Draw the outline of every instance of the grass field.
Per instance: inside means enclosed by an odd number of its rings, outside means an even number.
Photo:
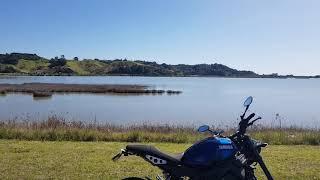
[[[118,152],[120,148],[124,147],[127,143],[99,142],[76,142],[56,141],[50,142],[32,141],[0,140],[0,179],[89,179],[119,179],[130,176],[139,176],[143,177],[149,175],[153,177],[160,171],[136,156],[128,157],[124,157],[115,163],[111,161],[112,156]],[[267,147],[263,152],[263,156],[270,170],[276,179],[320,179],[320,146],[309,146],[301,145],[291,146],[276,145]],[[176,153],[184,151],[190,144],[157,143],[156,146],[163,151]],[[257,172],[259,179],[264,179],[259,169]]]

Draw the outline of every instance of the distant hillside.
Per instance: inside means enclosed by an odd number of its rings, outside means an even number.
[[[47,59],[34,54],[20,53],[12,53],[10,54],[0,54],[0,73],[5,74],[28,75],[125,75],[148,76],[205,76],[228,77],[283,77],[276,74],[268,75],[259,75],[251,71],[241,71],[233,69],[221,64],[202,64],[192,65],[178,64],[180,65],[159,64],[155,62],[142,61],[138,60],[132,61],[124,59],[109,60],[87,59],[79,61],[77,57],[71,60],[64,59],[64,56]],[[287,77],[295,77],[293,76],[284,76]]]

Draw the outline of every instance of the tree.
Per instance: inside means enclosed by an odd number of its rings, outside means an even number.
[[[16,65],[20,59],[36,61],[37,60],[44,59],[40,57],[35,54],[21,53],[13,53],[9,54],[7,53],[5,54],[0,54],[0,63],[5,64],[9,64]]]
[[[66,64],[66,60],[62,54],[61,58],[58,58],[57,56],[53,59],[52,59],[49,61],[50,65],[49,66],[50,68],[58,66],[64,66]]]

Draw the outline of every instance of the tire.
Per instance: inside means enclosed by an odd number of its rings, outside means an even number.
[[[130,177],[122,179],[123,180],[147,180],[142,178],[136,177]]]

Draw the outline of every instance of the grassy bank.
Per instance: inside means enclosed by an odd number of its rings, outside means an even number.
[[[127,144],[126,143],[106,142],[50,142],[30,141],[0,140],[0,179],[99,179],[118,179],[130,176],[138,176],[142,177],[150,175],[152,178],[160,171],[136,156],[128,157],[124,157],[115,163],[111,161],[111,157]],[[320,179],[320,146],[284,146],[270,146],[264,150],[262,154],[268,167],[276,179]],[[166,152],[178,153],[184,151],[190,144],[157,143],[153,145]],[[258,167],[257,171],[258,179],[265,179]]]
[[[62,118],[53,116],[43,121],[15,121],[17,120],[0,121],[0,139],[13,139],[26,140],[49,141],[95,141],[118,142],[159,142],[182,143],[192,143],[208,135],[196,132],[196,128],[179,126],[143,124],[142,125],[120,126],[110,124],[86,123],[79,121],[67,121]],[[270,144],[279,145],[320,145],[320,130],[315,130],[296,128],[281,128],[259,127],[255,127],[250,129],[248,133],[254,138]],[[235,131],[235,129],[226,129],[224,135],[229,135]]]

